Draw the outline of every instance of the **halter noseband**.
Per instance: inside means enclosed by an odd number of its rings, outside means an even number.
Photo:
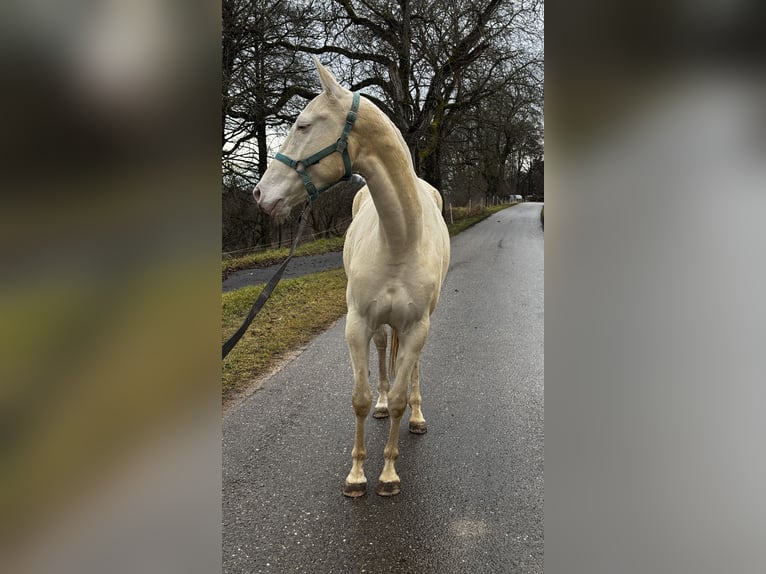
[[[299,174],[308,193],[310,202],[314,201],[320,194],[341,181],[347,181],[352,177],[351,162],[347,147],[349,134],[356,120],[360,97],[359,92],[354,92],[351,108],[346,118],[346,122],[342,133],[337,142],[302,160],[294,160],[280,153],[276,154],[275,159],[294,169]],[[344,176],[339,180],[321,187],[317,189],[305,169],[321,160],[334,152],[338,152],[342,154],[345,170]],[[298,167],[299,163],[303,167]]]

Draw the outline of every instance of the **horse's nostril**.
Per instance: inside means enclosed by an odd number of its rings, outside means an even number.
[[[256,185],[253,191],[253,194],[255,201],[259,203],[260,201],[261,196],[261,192],[257,185]]]

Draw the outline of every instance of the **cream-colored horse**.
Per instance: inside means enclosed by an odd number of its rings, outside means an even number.
[[[323,90],[301,113],[284,142],[276,161],[272,162],[253,192],[263,210],[275,217],[285,217],[292,207],[305,201],[307,190],[312,196],[350,173],[350,166],[368,181],[354,199],[353,219],[345,240],[344,265],[348,279],[346,335],[355,379],[352,402],[356,417],[356,428],[351,467],[342,492],[349,497],[362,496],[367,488],[362,464],[366,456],[364,425],[372,405],[369,372],[370,341],[374,338],[380,359],[379,397],[374,411],[377,418],[390,415],[390,432],[384,451],[384,465],[376,492],[389,497],[400,492],[400,479],[395,470],[400,423],[408,402],[407,393],[411,384],[409,430],[419,434],[427,430],[421,408],[418,363],[449,263],[449,236],[441,214],[441,200],[437,191],[416,176],[409,151],[398,129],[375,105],[340,86],[330,72],[315,59]],[[390,325],[392,330],[391,356],[393,385],[389,388],[385,357],[387,339],[385,325]]]

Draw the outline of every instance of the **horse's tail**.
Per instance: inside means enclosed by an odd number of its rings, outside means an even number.
[[[395,377],[396,371],[396,358],[398,353],[399,345],[399,341],[396,329],[392,327],[391,346],[389,360],[389,369],[390,377]]]

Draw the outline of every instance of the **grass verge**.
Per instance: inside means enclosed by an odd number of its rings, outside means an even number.
[[[450,236],[454,236],[468,228],[491,216],[491,215],[509,207],[509,203],[497,206],[487,207],[477,213],[466,215],[462,213],[454,213],[458,210],[453,210],[453,223],[448,222],[447,225]]]
[[[336,269],[280,282],[265,305],[239,343],[223,362],[222,379],[222,398],[225,406],[254,379],[268,372],[281,357],[307,343],[317,334],[324,330],[346,312],[345,294],[346,278],[343,269]],[[241,288],[222,295],[223,342],[236,331],[253,302],[262,290],[264,285]]]
[[[267,373],[286,355],[306,344],[317,334],[323,331],[343,315],[346,311],[345,295],[346,277],[342,268],[280,282],[265,305],[239,343],[223,362],[222,379],[222,398],[224,406],[231,404],[240,392],[247,388],[253,380]],[[238,328],[263,286],[258,284],[222,294],[223,342]],[[453,210],[454,224],[447,223],[450,236],[455,235],[507,207],[507,204],[492,207],[470,214]],[[342,249],[343,237],[330,240],[322,240],[300,246],[296,251],[305,248],[311,251],[299,253],[305,255]],[[262,264],[272,256],[278,261],[288,254],[287,248],[254,254]],[[253,267],[244,256],[238,259],[243,268]],[[223,262],[225,273],[227,260]],[[328,242],[334,248],[327,248]]]

